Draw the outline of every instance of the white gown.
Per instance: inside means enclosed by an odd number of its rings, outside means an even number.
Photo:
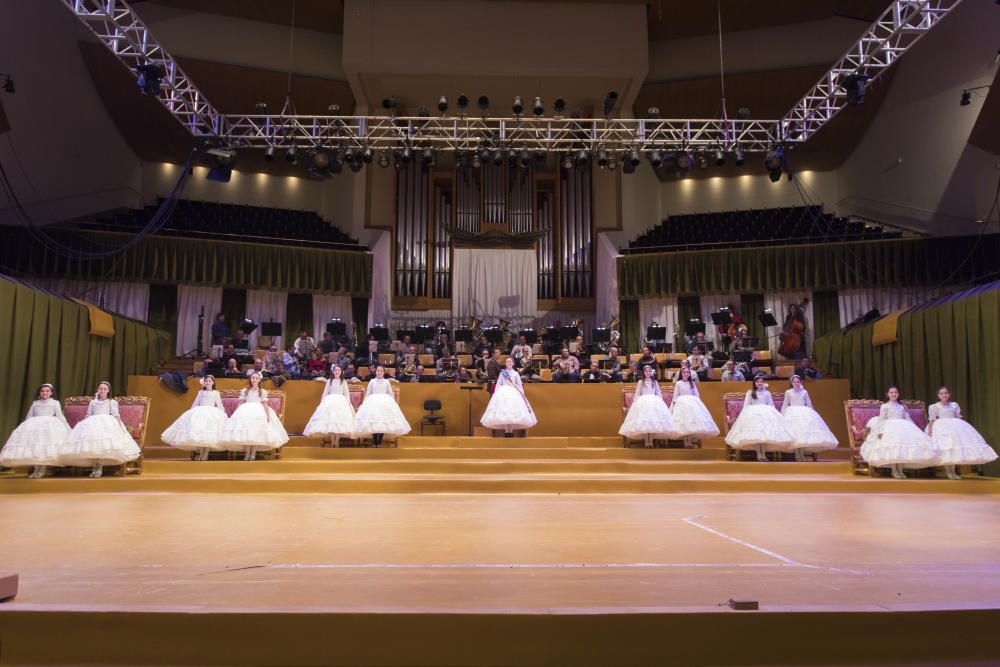
[[[395,400],[391,383],[385,379],[375,378],[369,381],[364,399],[357,413],[355,420],[355,435],[388,434],[386,435],[400,436],[410,432],[411,428]]]
[[[331,379],[326,382],[320,403],[312,415],[303,432],[306,436],[319,436],[334,435],[350,437],[354,434],[356,417],[354,408],[350,400],[350,393],[348,384],[345,380]]]
[[[789,389],[785,392],[781,411],[786,427],[793,437],[793,441],[788,450],[800,449],[807,453],[811,453],[838,448],[838,441],[819,414],[814,410],[807,389]]]
[[[524,394],[522,382],[518,373],[509,371],[505,368],[500,373],[492,396],[480,421],[483,426],[492,429],[517,430],[530,428],[537,424],[537,419]]]
[[[658,383],[654,380],[644,379],[636,387],[635,397],[619,430],[619,434],[627,438],[643,438],[647,435],[665,437],[672,440],[677,437],[675,426],[670,410],[664,402]]]
[[[59,458],[59,465],[76,466],[88,466],[96,464],[117,465],[140,458],[141,450],[120,419],[118,402],[113,399],[92,399],[88,405],[87,416],[72,429],[70,436]]]
[[[793,436],[789,432],[781,415],[776,409],[770,392],[766,390],[758,392],[755,400],[752,389],[746,392],[743,409],[725,438],[727,444],[734,449],[754,449],[757,444],[763,444],[765,451],[788,451],[793,441]]]
[[[240,404],[224,425],[220,434],[219,443],[225,450],[242,452],[253,446],[259,451],[275,450],[288,442],[289,438],[285,429],[275,412],[266,402],[269,393],[265,390],[253,391],[243,388],[240,393]]]
[[[702,438],[718,436],[720,431],[704,403],[700,399],[697,382],[693,386],[685,381],[679,381],[674,383],[674,389],[671,410],[675,430],[678,437]]]
[[[227,421],[227,417],[219,392],[215,390],[199,390],[191,408],[178,417],[161,435],[162,441],[181,450],[194,451],[204,448],[217,451],[226,449],[220,444],[221,432]]]
[[[60,453],[70,434],[71,430],[63,414],[58,400],[51,398],[35,400],[32,404],[25,419],[11,434],[0,453],[0,466],[9,467],[56,465],[60,458]]]
[[[954,402],[945,405],[939,402],[930,406],[928,429],[932,442],[940,451],[940,464],[945,465],[981,465],[995,460],[999,457],[977,430],[962,418],[959,404]]]
[[[868,421],[869,433],[860,449],[861,456],[869,465],[877,467],[901,464],[907,468],[922,468],[940,465],[940,451],[930,438],[913,423],[906,407],[897,402],[887,402],[882,404],[879,416]]]

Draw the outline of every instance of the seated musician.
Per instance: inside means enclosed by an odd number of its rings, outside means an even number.
[[[529,363],[532,356],[532,347],[527,344],[526,337],[522,335],[518,337],[517,343],[511,349],[510,354],[515,362],[515,368],[520,369]]]
[[[433,354],[438,358],[450,358],[452,355],[452,347],[449,335],[445,332],[440,332],[437,343],[434,345]]]
[[[453,357],[449,357],[441,356],[435,363],[435,374],[438,382],[450,382],[454,381],[458,378],[459,374],[457,359]]]
[[[700,380],[707,380],[708,374],[712,361],[710,356],[706,355],[703,347],[695,347],[692,352],[687,361],[690,366],[693,373],[697,374]]]
[[[474,382],[467,368],[465,367],[459,367],[456,376],[455,381],[459,383],[469,383]]]
[[[415,346],[411,345],[405,353],[397,355],[397,379],[402,382],[411,381],[416,372],[417,354]]]
[[[249,341],[246,336],[245,332],[241,329],[237,329],[234,333],[232,339],[232,343],[235,348],[243,350],[249,350]]]
[[[724,363],[721,379],[722,382],[738,381],[740,382],[745,381],[745,377],[739,368],[737,368],[732,360],[729,360]]]
[[[492,352],[492,345],[488,341],[485,335],[480,337],[473,350],[473,357],[480,358],[484,350],[489,354]]]
[[[648,365],[652,367],[655,371],[659,369],[659,364],[653,355],[649,346],[648,345],[644,345],[641,350],[641,355],[637,362],[640,369]]]
[[[608,382],[622,382],[622,359],[619,355],[619,349],[613,345],[609,350],[608,358],[603,363],[604,368]]]
[[[600,369],[597,361],[592,361],[587,371],[584,372],[582,376],[582,381],[585,383],[598,383],[605,382],[606,378]]]
[[[580,364],[578,359],[574,356],[570,355],[568,348],[563,347],[561,351],[560,356],[553,364],[553,371],[552,382],[566,382],[575,383],[579,381],[580,377]]]
[[[488,350],[483,350],[479,356],[474,360],[474,367],[477,372],[477,381],[481,384],[487,383],[488,365],[490,361],[490,355]]]
[[[692,354],[696,348],[700,348],[703,350],[707,349],[707,338],[704,332],[698,331],[695,336],[688,339],[688,343],[687,350],[689,354]]]
[[[668,374],[668,380],[672,382],[676,382],[682,377],[682,371],[685,367],[691,369],[691,363],[686,359],[681,361],[679,368],[675,369]],[[697,383],[700,379],[698,374],[691,370],[691,380]]]

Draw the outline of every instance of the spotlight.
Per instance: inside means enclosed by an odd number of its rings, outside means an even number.
[[[971,101],[971,93],[967,90],[963,90],[960,101],[960,106],[966,106],[970,105]],[[13,92],[11,89],[7,92]],[[8,82],[10,81],[8,78]],[[6,89],[6,83],[5,86]]]
[[[603,115],[606,117],[611,115],[618,100],[618,93],[614,91],[610,91],[607,95],[603,103]]]
[[[515,116],[520,116],[523,111],[523,101],[521,96],[514,96],[512,103],[512,111]]]
[[[412,157],[412,149],[408,146],[404,146],[399,155],[400,161],[404,164],[409,163]]]
[[[318,148],[311,151],[307,154],[306,164],[307,172],[316,177],[325,177],[331,169],[333,162],[333,157],[331,153],[322,148]]]
[[[491,151],[487,148],[484,147],[479,150],[478,154],[478,158],[480,163],[486,163],[490,161],[491,157]]]
[[[482,94],[477,101],[478,106],[481,111],[485,112],[489,109],[490,103],[488,96]]]
[[[483,160],[480,153],[473,153],[472,162],[472,166],[475,170],[481,168]],[[488,158],[488,150],[487,152],[487,160]]]
[[[708,165],[707,159],[703,153],[699,154],[698,161],[698,165],[700,169],[706,169]]]
[[[460,94],[456,101],[457,107],[461,110],[465,110],[468,106],[469,102],[469,98],[464,94]]]
[[[404,164],[401,160],[400,153],[397,151],[393,160],[393,166],[395,171],[399,172],[404,168]]]
[[[273,145],[267,147],[264,152],[264,157],[265,161],[269,162],[273,162],[275,158],[276,149]]]
[[[230,181],[232,173],[232,168],[236,162],[237,155],[235,150],[227,148],[211,148],[205,152],[213,157],[213,164],[210,168],[206,176],[207,180],[226,183]]]
[[[743,166],[745,162],[745,158],[743,149],[737,146],[733,151],[733,156],[734,164],[739,167]]]
[[[577,166],[584,166],[588,164],[590,160],[590,157],[587,151],[583,147],[576,152],[575,157],[575,162]]]
[[[455,154],[455,170],[464,170],[466,167],[466,152],[460,151]]]
[[[541,116],[544,112],[544,107],[542,98],[540,96],[536,96],[533,101],[532,110],[535,116]]]
[[[717,167],[721,167],[725,165],[726,159],[725,154],[721,148],[716,148],[713,155],[715,164]]]
[[[356,158],[348,163],[349,167],[354,174],[360,172],[363,167],[363,163],[360,159]]]
[[[152,63],[146,63],[135,68],[138,74],[137,82],[142,94],[149,96],[157,96],[160,92],[163,75],[163,70],[159,65]],[[4,85],[5,91],[12,92],[13,84],[8,75],[7,80]]]
[[[675,161],[677,169],[684,171],[690,169],[692,162],[692,158],[689,152],[684,151],[678,154]]]
[[[491,157],[492,161],[495,166],[501,166],[504,161],[504,157],[503,152],[499,149],[495,149],[492,153]]]
[[[566,103],[565,99],[561,98],[557,98],[552,105],[556,115],[560,115],[564,112],[566,107]]]
[[[371,164],[373,157],[373,150],[370,146],[366,146],[363,151],[361,156],[362,160],[365,164]]]
[[[267,115],[268,107],[267,102],[257,102],[255,105],[255,111],[256,115]]]
[[[518,163],[520,167],[524,168],[528,168],[531,164],[533,159],[531,153],[527,150],[521,150],[518,156]]]
[[[448,111],[449,105],[446,96],[443,95],[438,98],[437,104],[437,108],[439,112],[443,115]]]
[[[296,147],[292,146],[287,148],[285,154],[285,158],[287,162],[293,165],[297,164],[297,160]]]
[[[647,114],[648,118],[653,119],[660,119],[660,109],[657,107],[649,107],[647,110]]]
[[[391,116],[395,116],[398,104],[394,97],[392,97],[383,99],[381,104],[383,109],[389,112]]]
[[[536,150],[533,154],[532,158],[536,164],[544,166],[547,160],[547,153],[542,150]]]
[[[869,80],[869,76],[858,74],[852,74],[845,78],[843,86],[846,92],[848,104],[852,106],[857,106],[863,104],[865,97],[865,83]]]
[[[622,163],[622,174],[631,174],[635,172],[637,164],[632,161],[631,153],[627,156],[626,156]],[[636,156],[638,155],[636,152]]]
[[[596,153],[596,159],[599,166],[603,168],[608,166],[609,162],[609,157],[607,152],[602,146]]]
[[[380,167],[384,168],[388,167],[390,163],[390,159],[388,151],[382,151],[379,155],[378,159],[378,163]]]
[[[328,116],[337,116],[341,115],[340,107],[336,104],[332,104],[328,106]]]
[[[744,120],[750,117],[750,109],[746,107],[740,107],[737,112],[738,118]]]
[[[607,164],[607,168],[609,171],[613,171],[617,168],[618,164],[618,160],[615,154],[613,152],[609,157]]]
[[[769,171],[768,176],[769,176],[769,180],[773,183],[780,181],[781,175],[782,173],[780,169],[773,171]]]
[[[436,161],[435,151],[432,147],[428,147],[422,150],[421,161],[422,165],[427,166],[433,166]]]
[[[430,113],[429,109],[426,105],[422,105],[418,108],[417,113],[417,117],[429,117]]]
[[[784,150],[779,146],[767,153],[765,157],[764,164],[769,174],[769,178],[772,183],[778,182],[781,177],[784,160]]]
[[[663,162],[663,157],[660,151],[656,150],[652,150],[648,152],[647,156],[650,163],[654,168],[658,168],[662,166]]]
[[[518,159],[517,152],[513,148],[509,148],[506,154],[507,161],[510,166],[516,166]]]
[[[574,159],[572,153],[567,153],[562,156],[561,160],[561,164],[562,168],[567,170],[571,169],[574,165]]]
[[[633,170],[639,165],[641,161],[639,150],[633,147],[627,154],[622,163],[627,167],[631,166]]]

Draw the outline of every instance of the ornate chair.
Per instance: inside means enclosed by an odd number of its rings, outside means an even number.
[[[636,384],[623,384],[620,391],[622,403],[622,419],[624,420],[635,399],[636,393]],[[661,392],[662,398],[667,407],[670,408],[673,397],[673,388],[665,390],[661,387]],[[623,447],[629,447],[629,438],[622,435]]]
[[[728,392],[723,395],[725,422],[725,430],[724,435],[726,435],[735,423],[742,410],[744,401],[746,396],[746,392]],[[772,392],[771,394],[775,409],[780,412],[783,402],[784,394],[777,392]],[[739,452],[726,444],[727,460],[739,460]],[[781,452],[775,452],[775,458],[780,461],[781,457]]]
[[[236,389],[222,389],[220,394],[224,409],[228,417],[231,416],[240,405],[239,400],[240,390]],[[268,390],[268,404],[278,417],[279,421],[283,422],[286,395],[284,391],[278,390]],[[276,459],[281,459],[281,448],[278,448],[264,452],[259,452],[257,456],[272,456]],[[228,452],[229,457],[232,458],[236,453]]]
[[[845,412],[851,450],[851,458],[853,471],[857,474],[867,474],[874,477],[877,473],[877,469],[866,462],[860,455],[860,448],[868,434],[867,422],[879,414],[882,401],[874,399],[853,399],[844,402]],[[925,401],[905,399],[899,402],[906,407],[912,420],[916,426],[922,430],[926,428],[928,422]]]
[[[141,474],[143,465],[143,457],[144,443],[148,422],[150,401],[149,397],[135,396],[121,396],[113,398],[118,402],[120,417],[127,430],[139,446],[140,452],[139,458],[134,461],[118,466],[118,473],[123,476],[130,473]],[[63,399],[63,408],[65,416],[70,427],[74,427],[86,417],[87,408],[93,396],[74,396]]]
[[[350,388],[350,401],[356,412],[364,401],[365,396],[366,386],[356,386],[352,384]],[[353,439],[357,445],[364,445],[367,440],[368,442],[371,436],[355,436]],[[393,386],[393,397],[397,404],[399,403],[400,390],[398,386]],[[396,436],[388,436],[395,442],[396,442]]]

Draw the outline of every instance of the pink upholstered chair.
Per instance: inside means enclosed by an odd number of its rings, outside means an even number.
[[[144,443],[148,422],[150,401],[149,397],[135,396],[119,396],[114,398],[118,402],[120,417],[124,425],[138,445],[140,450],[140,455],[138,459],[119,466],[117,472],[123,476],[130,473],[141,474],[143,465],[143,455]],[[86,417],[88,406],[93,396],[74,396],[63,399],[63,406],[64,414],[70,427],[74,427]]]
[[[349,387],[350,391],[350,400],[356,412],[364,401],[367,385],[363,386],[354,383]],[[370,441],[367,437],[359,436],[354,438],[355,444],[362,445]],[[393,397],[397,404],[399,404],[400,390],[398,386],[393,386]],[[395,443],[396,439],[395,436],[387,436]]]
[[[745,392],[728,392],[723,395],[723,399],[725,420],[725,430],[723,435],[727,434],[741,413],[745,397]],[[732,460],[736,460],[736,451],[726,445],[727,459]]]
[[[241,389],[222,389],[220,394],[224,409],[228,417],[232,415],[239,406],[239,397]],[[280,390],[267,390],[268,394],[268,404],[278,417],[283,424],[284,411],[286,396],[285,392]],[[270,456],[276,459],[281,459],[281,447],[273,450],[258,452],[257,457],[265,457]],[[236,454],[230,451],[230,459]]]
[[[853,399],[844,402],[846,423],[848,429],[853,471],[858,474],[867,474],[873,477],[876,473],[876,469],[869,465],[860,455],[860,448],[868,434],[867,423],[873,418],[879,415],[882,401],[874,399]],[[926,429],[927,421],[926,405],[924,401],[914,400],[900,400],[907,409],[910,417],[916,426],[922,430]]]
[[[621,389],[622,407],[622,419],[624,419],[635,399],[637,385],[633,384],[624,384]],[[672,405],[673,388],[665,389],[661,386],[661,392],[662,398],[668,408]],[[623,447],[629,447],[629,439],[622,435]]]

